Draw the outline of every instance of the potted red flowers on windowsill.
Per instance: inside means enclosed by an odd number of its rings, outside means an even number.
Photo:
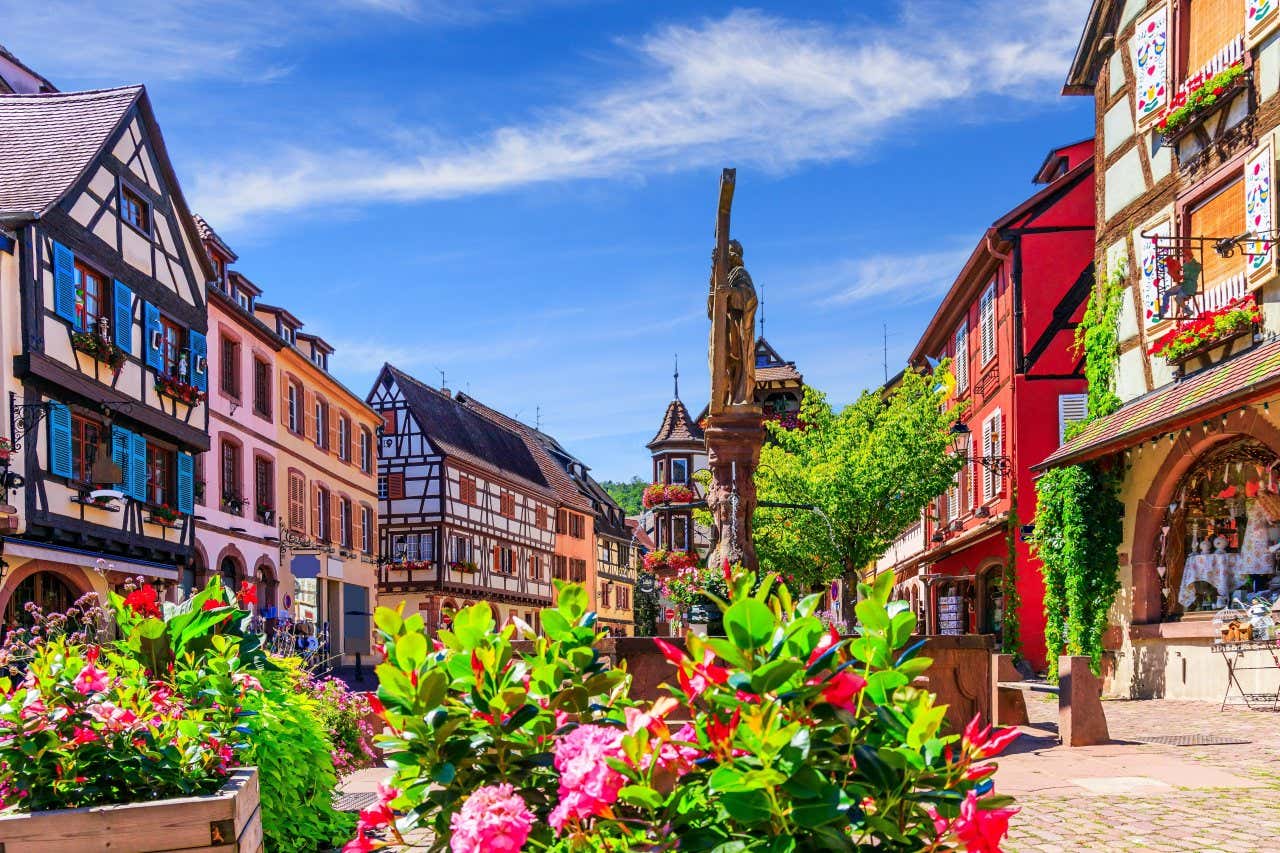
[[[156,378],[155,387],[158,393],[172,398],[191,406],[197,405],[206,399],[207,394],[179,377],[159,373]]]
[[[449,569],[463,573],[475,573],[478,571],[478,567],[476,563],[468,561],[464,562],[457,561],[449,562]]]
[[[0,437],[0,462],[6,462],[9,460],[12,453],[12,443],[10,439],[2,437]]]
[[[1244,62],[1240,61],[1210,77],[1202,73],[1191,76],[1175,95],[1155,126],[1164,135],[1166,143],[1175,142],[1199,118],[1208,113],[1216,106],[1244,87],[1246,83]]]
[[[166,504],[161,504],[150,507],[148,520],[166,527],[172,527],[181,516],[181,512]]]
[[[1170,364],[1178,364],[1230,340],[1250,332],[1263,321],[1263,316],[1254,296],[1250,294],[1215,311],[1206,312],[1193,319],[1179,322],[1176,327],[1158,339],[1149,350],[1150,354],[1162,358]]]
[[[124,352],[112,342],[95,333],[85,332],[72,332],[71,341],[73,349],[86,354],[97,360],[105,363],[113,370],[119,370],[123,365],[126,357]]]
[[[655,483],[647,486],[642,495],[642,503],[645,508],[651,508],[664,504],[687,504],[696,500],[697,496],[693,490],[687,486],[680,484],[671,484]]]

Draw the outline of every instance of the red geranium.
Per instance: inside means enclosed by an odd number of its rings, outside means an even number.
[[[238,595],[239,604],[246,607],[258,604],[258,600],[255,585],[243,580]]]
[[[159,617],[161,613],[158,603],[158,597],[155,588],[148,584],[130,592],[125,596],[124,603],[132,611],[146,617]]]

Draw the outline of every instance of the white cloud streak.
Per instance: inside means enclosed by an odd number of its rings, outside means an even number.
[[[632,46],[636,65],[630,76],[570,106],[465,142],[443,142],[427,128],[397,127],[403,138],[432,140],[394,153],[356,148],[323,150],[299,145],[277,149],[264,159],[259,145],[251,161],[209,166],[197,174],[192,194],[205,215],[229,231],[258,215],[343,205],[444,199],[507,190],[543,182],[672,171],[736,160],[779,171],[807,162],[857,157],[890,133],[931,110],[953,107],[959,121],[998,119],[1010,107],[1003,99],[1032,100],[1055,96],[1084,13],[1084,0],[1037,0],[1016,5],[987,0],[961,8],[955,4],[911,3],[896,20],[846,29],[738,10],[719,20],[663,27]],[[989,112],[962,108],[985,97],[997,108]]]
[[[932,300],[947,290],[970,254],[968,250],[949,250],[910,254],[881,254],[840,261],[825,272],[824,288],[829,294],[821,299],[822,304],[850,304],[874,299],[879,307],[910,304]]]

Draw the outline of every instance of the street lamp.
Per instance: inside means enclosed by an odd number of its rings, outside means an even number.
[[[989,456],[970,456],[972,433],[968,425],[957,421],[950,429],[953,453],[962,460],[977,463],[1001,476],[1008,474],[1011,468],[1011,461],[1009,457],[1003,455]]]

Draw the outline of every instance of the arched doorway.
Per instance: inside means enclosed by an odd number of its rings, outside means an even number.
[[[235,558],[229,555],[223,558],[219,570],[222,586],[228,590],[234,592],[238,589],[242,580],[244,580],[244,574]]]
[[[266,557],[260,559],[255,570],[255,578],[254,582],[257,587],[257,596],[260,608],[264,611],[278,607],[278,582],[274,567]]]
[[[1005,602],[1003,586],[1003,566],[994,564],[981,571],[979,575],[979,605],[977,633],[1001,636],[1003,627]]]
[[[55,572],[45,571],[37,571],[23,579],[15,588],[6,606],[4,621],[6,631],[16,627],[32,625],[33,621],[26,609],[26,604],[31,601],[45,613],[63,612],[70,608],[78,596],[64,578]]]

